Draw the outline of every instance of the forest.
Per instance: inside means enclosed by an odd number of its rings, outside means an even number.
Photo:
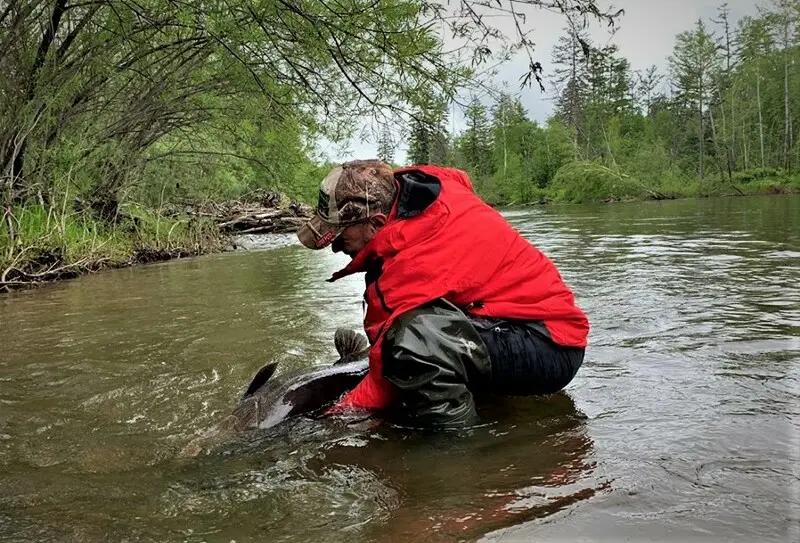
[[[655,66],[634,72],[614,44],[602,47],[593,44],[584,28],[567,26],[552,53],[549,81],[555,113],[542,125],[530,120],[518,96],[503,92],[492,94],[489,100],[474,99],[465,107],[466,129],[453,135],[447,132],[450,103],[432,94],[425,107],[418,109],[408,138],[409,162],[453,165],[469,172],[481,196],[495,204],[542,202],[584,202],[789,192],[799,190],[800,146],[794,137],[800,117],[800,81],[794,65],[800,61],[800,2],[781,0],[761,9],[758,16],[732,21],[727,3],[720,6],[716,16],[678,34],[664,74]],[[380,156],[393,159],[392,134],[388,131],[381,136]]]
[[[0,0],[0,164],[0,205],[0,290],[137,262],[216,251],[229,243],[214,224],[195,211],[208,205],[252,198],[267,191],[285,194],[282,206],[294,200],[313,204],[319,182],[332,164],[319,150],[319,141],[342,142],[357,136],[366,119],[378,122],[379,156],[392,163],[400,142],[408,143],[407,163],[453,165],[469,172],[480,195],[493,204],[607,201],[792,191],[797,188],[798,144],[794,139],[800,84],[794,65],[799,54],[800,1],[776,0],[754,17],[732,22],[724,4],[715,19],[701,22],[677,36],[668,74],[652,68],[635,73],[614,46],[598,47],[587,37],[589,24],[624,25],[622,10],[600,8],[594,0],[461,0],[450,3],[422,0],[212,0],[200,3],[171,0]],[[486,90],[491,66],[516,56],[528,59],[528,67],[509,88],[554,94],[556,113],[542,126],[530,120],[517,94],[490,93],[465,105],[466,130],[448,134],[448,111],[462,97]],[[534,48],[535,30],[526,30],[525,10],[557,10],[565,22],[564,34],[552,53]],[[512,21],[510,33],[492,20]]]

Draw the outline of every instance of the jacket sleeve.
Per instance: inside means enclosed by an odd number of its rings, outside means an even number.
[[[376,281],[381,299],[379,303],[383,304],[390,315],[381,325],[381,330],[370,350],[369,357],[369,372],[363,380],[337,404],[336,408],[384,409],[392,406],[397,398],[397,389],[384,378],[383,366],[385,362],[384,343],[386,332],[394,327],[394,321],[407,313],[436,299],[443,298],[447,292],[449,286],[442,279],[442,270],[425,270],[407,258],[397,258],[390,267],[385,268]]]
[[[386,409],[393,404],[396,398],[396,392],[389,382],[381,378],[380,369],[380,349],[383,338],[380,338],[378,343],[371,348],[369,355],[369,362],[370,368],[367,374],[355,388],[344,396],[333,410],[352,408],[378,410]]]

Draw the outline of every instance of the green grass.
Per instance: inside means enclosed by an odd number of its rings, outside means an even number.
[[[745,194],[773,194],[800,193],[800,174],[794,174],[787,176],[773,176],[757,179],[738,185]]]
[[[130,243],[124,236],[83,215],[75,213],[60,213],[52,209],[48,210],[39,205],[16,207],[0,225],[0,268],[4,271],[9,267],[15,267],[20,274],[37,273],[35,262],[53,264],[50,268],[79,266],[83,263],[123,263],[130,250]]]
[[[122,208],[125,217],[120,224],[120,228],[128,233],[133,245],[134,256],[139,260],[146,260],[150,257],[158,258],[158,255],[167,255],[180,256],[198,254],[220,250],[224,244],[224,239],[215,223],[210,220],[187,216],[166,217],[136,204],[131,204]]]
[[[0,289],[70,277],[108,267],[121,267],[136,263],[205,253],[220,250],[225,246],[224,239],[213,222],[192,217],[163,217],[134,204],[125,208],[120,221],[112,225],[96,219],[89,214],[64,209],[48,208],[36,204],[14,207],[0,224]]]

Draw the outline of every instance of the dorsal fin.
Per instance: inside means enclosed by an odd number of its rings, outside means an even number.
[[[272,377],[276,370],[278,364],[277,362],[273,362],[262,367],[254,377],[242,397],[243,399],[253,394]]]
[[[334,344],[340,358],[337,363],[349,362],[355,360],[359,357],[364,355],[365,352],[369,347],[367,339],[364,335],[349,329],[343,328],[339,328],[335,331],[334,338]]]

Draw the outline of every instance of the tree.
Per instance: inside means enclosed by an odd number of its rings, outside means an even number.
[[[459,154],[464,167],[476,176],[476,184],[480,185],[486,177],[491,174],[491,132],[486,107],[474,96],[464,111],[467,128],[460,137],[458,145]]]
[[[650,116],[652,113],[652,107],[655,90],[662,81],[664,76],[658,73],[658,69],[656,65],[652,65],[643,71],[637,71],[635,75],[636,77],[635,93],[638,104],[645,116]]]
[[[170,136],[183,133],[182,144],[190,141],[193,130],[221,117],[216,112],[229,107],[234,120],[238,102],[256,96],[275,119],[296,117],[306,129],[338,141],[352,131],[359,116],[409,112],[422,102],[430,90],[450,98],[475,77],[475,69],[503,53],[503,48],[493,52],[485,40],[504,37],[489,17],[477,17],[477,11],[521,23],[525,12],[516,0],[505,0],[487,7],[477,0],[462,0],[452,7],[424,0],[353,0],[333,7],[326,2],[273,2],[256,0],[192,2],[144,0],[136,2],[57,0],[14,0],[0,5],[0,72],[0,170],[4,179],[2,199],[7,207],[38,192],[40,196],[50,188],[51,161],[65,139],[79,140],[84,151],[72,156],[75,168],[85,171],[79,163],[96,165],[98,186],[91,192],[111,210],[121,191],[138,179],[155,146]],[[612,21],[616,14],[600,12],[592,0],[570,0],[559,7],[563,14]],[[521,25],[512,25],[517,30],[505,39],[505,48],[533,50]],[[446,25],[465,45],[456,50],[446,50],[438,22]],[[547,8],[547,2],[524,2],[531,8]]]
[[[539,150],[534,148],[535,125],[528,120],[526,112],[518,97],[513,97],[507,93],[502,93],[492,107],[491,133],[493,160],[493,184],[496,192],[502,193],[516,201],[527,201],[530,197],[530,190],[533,186],[533,153]]]
[[[591,49],[587,32],[570,25],[565,30],[552,52],[552,62],[556,67],[552,78],[558,89],[556,100],[556,114],[563,122],[567,126],[573,130],[575,146],[578,146],[579,135],[582,133],[584,120],[584,108],[587,97],[589,85],[588,81],[587,62]]]
[[[429,158],[431,164],[444,165],[449,165],[452,161],[452,148],[450,135],[441,123],[432,134]]]
[[[798,28],[798,12],[800,5],[796,0],[774,0],[776,11],[771,13],[767,21],[776,43],[780,47],[783,67],[783,94],[784,114],[783,167],[788,170],[791,166],[790,151],[793,146],[793,132],[791,106],[791,94],[790,90],[793,60],[792,55]]]
[[[408,158],[412,164],[442,164],[447,161],[448,151],[448,138],[445,126],[447,118],[447,111],[444,99],[430,94],[424,106],[417,110],[413,117],[410,135]]]
[[[415,119],[412,124],[410,135],[410,140],[408,148],[408,160],[410,164],[417,165],[429,164],[430,150],[430,129],[424,121]]]
[[[121,191],[138,179],[155,146],[169,136],[183,133],[182,143],[190,142],[192,130],[218,120],[230,124],[240,110],[238,104],[256,97],[274,119],[297,118],[309,130],[339,140],[362,114],[407,109],[425,97],[422,88],[451,93],[471,76],[456,56],[443,55],[441,38],[429,24],[430,15],[419,1],[399,0],[376,5],[365,0],[355,0],[333,10],[323,3],[221,2],[215,0],[200,3],[143,1],[134,3],[19,0],[5,3],[0,11],[0,46],[11,53],[0,58],[3,81],[0,85],[0,164],[5,182],[4,200],[6,205],[52,189],[51,162],[64,141],[78,141],[85,151],[72,156],[78,170],[96,169],[95,184],[88,192],[105,215],[113,215]],[[231,114],[223,120],[216,112],[226,109]],[[324,113],[327,123],[316,122]]]
[[[387,164],[392,164],[394,160],[395,145],[392,139],[392,135],[388,127],[383,128],[378,141],[377,153],[379,158]]]
[[[673,54],[668,60],[679,98],[682,102],[695,110],[699,124],[698,136],[699,148],[699,173],[701,180],[704,176],[704,170],[706,130],[705,120],[707,107],[712,94],[715,75],[719,69],[719,63],[718,47],[715,42],[714,35],[708,32],[702,20],[698,20],[694,31],[684,31],[677,36]]]
[[[741,55],[742,61],[741,76],[746,82],[743,88],[755,88],[755,102],[757,114],[758,137],[760,158],[760,164],[762,168],[766,167],[765,140],[762,92],[762,83],[765,60],[772,54],[773,46],[772,39],[767,28],[767,23],[765,19],[755,19],[751,17],[745,17],[740,21],[738,31],[738,40],[741,44]],[[745,147],[743,151],[747,163],[747,151]],[[746,145],[746,138],[743,138],[743,145]]]
[[[588,70],[588,89],[585,110],[585,123],[586,157],[606,157],[612,164],[615,160],[608,132],[608,125],[619,117],[633,113],[633,101],[632,82],[628,60],[617,56],[617,46],[612,45],[601,49],[592,49],[589,55]]]
[[[543,128],[537,128],[534,132],[530,150],[532,166],[532,178],[540,189],[547,187],[553,179],[558,170],[565,164],[578,159],[569,131],[557,118],[551,118]]]
[[[728,172],[730,178],[736,163],[736,118],[735,95],[733,91],[733,72],[735,68],[737,59],[735,50],[737,46],[736,39],[731,27],[728,4],[724,3],[718,10],[718,18],[711,20],[721,27],[722,33],[718,41],[718,45],[723,55],[723,64],[719,73],[716,85],[718,95],[717,103],[722,122],[722,138],[715,137],[715,143],[722,141],[725,151]],[[730,109],[730,122],[728,123],[725,104],[726,98],[729,103]],[[730,124],[730,131],[728,131],[728,124]]]

